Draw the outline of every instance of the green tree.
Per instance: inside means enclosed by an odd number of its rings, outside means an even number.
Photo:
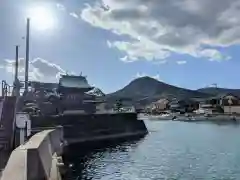
[[[122,107],[123,106],[122,101],[120,98],[119,101],[118,99],[115,105],[115,109],[118,111],[120,111]]]

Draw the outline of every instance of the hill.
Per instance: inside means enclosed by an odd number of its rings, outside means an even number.
[[[150,77],[145,76],[147,77],[144,77],[138,78],[130,82],[128,85],[121,89],[113,93],[107,95],[108,102],[109,101],[114,101],[115,99],[122,98],[126,98],[130,99],[135,102],[139,102],[142,104],[147,104],[155,101],[159,99],[164,97],[173,98],[173,97],[178,98],[200,98],[209,97],[210,95],[205,93],[193,90],[186,89],[178,87],[164,83]]]
[[[215,95],[219,95],[229,93],[236,95],[240,97],[240,89],[235,89],[219,88],[213,87],[210,87],[206,88],[202,88],[197,90],[198,92],[210,94]]]

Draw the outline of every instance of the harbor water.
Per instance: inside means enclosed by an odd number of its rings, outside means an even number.
[[[80,149],[76,150],[69,158],[71,170],[71,176],[66,179],[83,180],[171,180],[222,180],[240,180],[240,126],[237,124],[226,123],[222,124],[216,124],[207,122],[197,123],[166,121],[152,121],[146,120],[146,124],[149,130],[149,134],[143,139],[110,146],[106,144],[105,147],[100,147],[84,152]]]

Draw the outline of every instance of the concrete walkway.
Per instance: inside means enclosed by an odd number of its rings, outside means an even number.
[[[60,174],[61,170],[59,165],[62,164],[61,157],[60,157],[63,150],[63,131],[60,127],[53,130],[47,130],[40,132],[36,134],[32,137],[24,144],[19,146],[12,152],[10,157],[4,170],[3,169],[1,180],[37,180],[48,179],[61,180],[61,176]]]

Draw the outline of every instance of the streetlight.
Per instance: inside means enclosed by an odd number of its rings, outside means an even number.
[[[30,36],[29,38],[30,30],[30,18],[27,18],[26,34],[26,52],[25,67],[25,91],[28,91],[28,79],[29,63],[29,40]]]

